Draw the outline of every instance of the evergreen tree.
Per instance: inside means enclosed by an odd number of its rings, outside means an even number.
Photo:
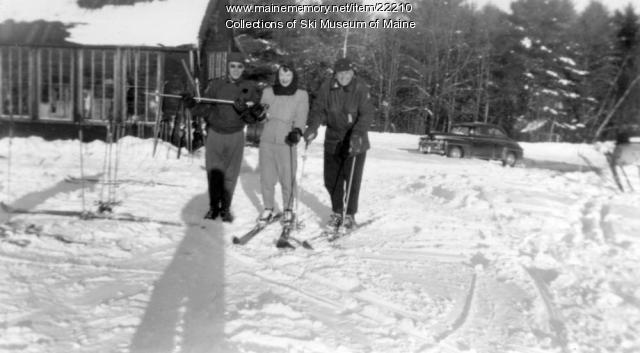
[[[522,131],[530,133],[544,139],[555,138],[565,133],[561,130],[575,130],[578,121],[570,108],[572,101],[579,97],[576,91],[576,76],[586,73],[576,66],[568,30],[578,16],[569,0],[560,0],[540,1],[534,0],[520,0],[512,3],[513,14],[509,17],[511,24],[511,31],[503,38],[506,45],[499,60],[509,66],[508,75],[505,79],[512,84],[521,84],[514,90],[517,100],[516,111],[520,116],[521,125],[517,127]],[[546,126],[544,130],[539,130],[541,126]]]
[[[616,72],[613,53],[613,29],[610,17],[604,5],[598,2],[591,2],[579,17],[571,31],[571,37],[576,45],[574,51],[578,66],[583,68],[587,71],[586,75],[578,76],[576,82],[580,98],[575,100],[573,108],[578,119],[587,126],[585,133],[577,137],[583,139],[590,139],[608,110],[612,105],[612,84],[615,80]]]
[[[628,131],[629,129],[640,130],[640,83],[638,83],[638,77],[640,77],[640,20],[638,15],[634,11],[630,4],[623,12],[617,11],[614,16],[614,21],[616,28],[616,62],[620,70],[620,74],[615,84],[615,97],[621,103],[614,116],[615,130],[620,131]]]

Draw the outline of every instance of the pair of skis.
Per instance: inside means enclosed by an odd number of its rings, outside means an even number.
[[[328,242],[333,243],[349,235],[354,231],[373,222],[375,219],[370,219],[360,224],[355,228],[351,229],[339,228],[335,228],[321,232],[319,235],[306,240],[301,240],[291,235],[294,226],[284,226],[280,235],[275,244],[278,249],[294,249],[301,246],[306,249],[310,250],[314,249],[310,242],[319,239],[326,239]],[[241,236],[232,238],[232,242],[237,245],[245,245],[269,225],[279,220],[282,216],[282,214],[277,214],[271,221],[265,224],[258,224],[248,232]]]
[[[301,245],[304,249],[313,250],[313,248],[309,242],[305,240],[303,241],[291,235],[292,230],[293,230],[291,225],[284,226],[280,236],[276,242],[276,247],[280,249],[294,249]]]
[[[342,239],[348,237],[352,233],[357,230],[372,223],[376,219],[370,219],[358,224],[354,227],[349,229],[342,227],[337,227],[326,230],[324,230],[318,235],[306,240],[307,242],[312,241],[319,239],[325,239],[330,243],[334,243]]]
[[[104,220],[121,221],[155,223],[163,225],[178,226],[182,226],[182,223],[149,218],[150,217],[142,217],[127,213],[96,212],[86,211],[53,210],[49,209],[39,210],[32,210],[15,208],[0,201],[0,210],[6,213],[13,214],[37,214],[67,217],[77,217],[83,220]]]
[[[291,235],[292,230],[292,226],[288,225],[284,225],[280,236],[276,242],[276,247],[282,249],[294,249],[298,246],[311,250],[314,248],[306,241],[302,241]],[[271,224],[281,220],[282,214],[278,213],[269,222],[256,224],[252,229],[243,235],[238,237],[234,236],[232,239],[233,244],[240,245],[245,245],[257,235]]]
[[[277,221],[282,217],[282,213],[278,213],[272,217],[267,223],[259,223],[254,226],[250,231],[239,237],[234,236],[232,239],[233,244],[240,245],[244,245],[254,238],[258,234],[268,226],[273,223]]]

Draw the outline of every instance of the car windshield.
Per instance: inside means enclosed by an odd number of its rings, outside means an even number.
[[[453,126],[451,130],[451,134],[460,135],[468,135],[469,133],[469,128],[465,126]]]
[[[476,129],[476,134],[478,135],[487,136],[491,135],[489,130],[488,127],[484,126],[478,126]]]

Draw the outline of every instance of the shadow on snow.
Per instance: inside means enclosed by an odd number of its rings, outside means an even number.
[[[208,194],[200,194],[189,201],[182,210],[181,215],[186,227],[184,237],[177,248],[173,258],[160,278],[155,282],[153,291],[142,319],[133,337],[130,349],[131,353],[148,352],[218,352],[225,351],[224,331],[225,319],[224,266],[225,262],[224,255],[223,227],[219,221],[206,221],[201,218],[208,206]]]

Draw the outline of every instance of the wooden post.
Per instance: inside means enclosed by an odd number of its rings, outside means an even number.
[[[122,100],[121,92],[122,88],[122,82],[120,82],[122,78],[120,74],[122,66],[122,49],[118,48],[113,58],[113,121],[116,122],[122,121],[121,120],[122,109],[121,111],[122,104],[121,100]]]
[[[36,86],[36,98],[34,107],[35,113],[35,119],[38,119],[40,116],[40,106],[43,101],[43,96],[42,92],[44,79],[43,78],[43,65],[42,54],[44,49],[38,48],[36,52],[36,71],[37,75]]]
[[[120,85],[120,75],[118,74],[120,66],[119,64],[121,56],[121,50],[118,48],[114,54],[113,61],[113,115],[112,120],[113,122],[117,121],[120,113],[120,89],[119,91]]]
[[[35,49],[33,48],[29,48],[26,53],[27,55],[27,92],[27,106],[26,108],[27,114],[31,120],[34,120],[34,114],[33,110],[34,105],[34,101],[36,97],[35,90],[35,84],[34,80],[36,75],[35,60],[35,55],[34,57]]]
[[[78,91],[76,96],[77,101],[77,105],[76,107],[78,120],[81,120],[85,118],[84,105],[84,50],[80,48],[77,52],[78,58],[77,70],[76,71],[78,75],[77,82]]]
[[[80,114],[78,111],[78,105],[80,100],[77,95],[79,93],[75,91],[76,81],[76,60],[75,56],[76,52],[73,50],[69,50],[70,66],[69,65],[70,76],[69,85],[70,89],[71,107],[71,121],[80,121],[81,110],[80,108]],[[79,87],[80,95],[83,88]],[[78,52],[81,53],[81,50]]]
[[[140,51],[136,50],[134,54],[134,103],[133,101],[134,106],[133,113],[137,120],[138,112],[138,95],[139,69]]]
[[[124,124],[127,120],[128,116],[127,115],[127,104],[128,104],[127,100],[128,86],[129,86],[127,73],[128,67],[128,61],[131,52],[128,50],[123,50],[123,54],[121,60],[121,105],[121,112],[122,116],[121,121],[124,127]]]
[[[163,93],[164,89],[162,82],[163,78],[163,71],[162,58],[161,53],[156,53],[157,57],[156,73],[156,91],[159,93]],[[157,99],[156,117],[155,121],[154,130],[154,138],[157,142],[158,134],[158,128],[160,124],[161,119],[162,101],[163,101],[162,96],[158,95],[156,99]],[[155,154],[155,144],[153,153]]]
[[[150,90],[150,79],[149,81],[150,73],[150,55],[149,51],[145,51],[145,62],[146,60],[145,67],[145,90],[148,91]],[[145,122],[149,121],[149,106],[151,97],[149,95],[145,95]]]
[[[22,116],[24,112],[23,101],[24,90],[23,81],[23,69],[22,64],[23,58],[22,49],[23,48],[19,47],[17,48],[18,52],[18,115]]]
[[[29,97],[30,116],[32,120],[37,120],[39,117],[39,107],[42,101],[42,60],[41,56],[42,50],[41,48],[30,49],[29,53],[30,65],[29,82],[31,86]]]
[[[95,50],[90,50],[91,54],[90,58],[91,62],[91,67],[90,90],[90,107],[88,117],[91,119],[95,119],[94,113],[96,105],[95,96]]]
[[[106,120],[107,116],[107,112],[106,108],[107,104],[106,99],[106,53],[103,49],[102,52],[102,81],[101,79],[102,85],[102,94],[101,115],[101,120]]]
[[[13,70],[14,72],[13,64],[13,60],[12,56],[13,50],[14,49],[10,48],[8,50],[8,77],[9,85],[8,89],[9,105],[9,114],[11,119],[13,119],[14,110],[13,99],[13,90],[14,86],[13,81]]]
[[[61,106],[58,106],[57,112],[59,115],[62,111],[62,115],[66,115],[66,102],[64,98],[63,74],[63,58],[64,58],[62,49],[59,49],[58,52],[58,95],[58,102]]]
[[[0,47],[0,115],[1,117],[4,113],[4,94],[3,87],[4,81],[3,60],[4,53],[3,48]]]
[[[49,111],[46,113],[50,114],[54,103],[53,98],[53,77],[52,72],[53,68],[52,63],[52,49],[49,48],[47,51],[48,53],[48,69],[47,71],[48,75],[47,80],[48,84],[48,88],[47,93],[48,93]]]

